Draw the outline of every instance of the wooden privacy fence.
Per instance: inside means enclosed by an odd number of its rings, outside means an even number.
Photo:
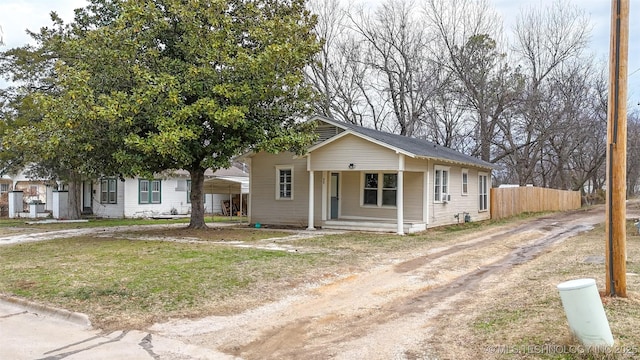
[[[562,211],[577,209],[581,207],[581,195],[579,191],[569,191],[527,186],[525,187],[499,188],[491,188],[490,195],[491,203],[490,210],[492,219],[501,219],[527,212]]]

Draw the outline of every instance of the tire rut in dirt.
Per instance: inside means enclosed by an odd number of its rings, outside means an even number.
[[[419,319],[423,325],[427,322],[433,322],[458,302],[469,298],[487,277],[505,272],[514,267],[532,260],[548,250],[552,245],[593,228],[584,222],[574,225],[573,220],[583,220],[590,215],[582,211],[567,213],[559,223],[558,218],[548,217],[540,218],[500,233],[490,235],[486,238],[453,246],[438,252],[409,260],[394,266],[393,271],[398,274],[402,274],[419,269],[436,259],[469,251],[501,242],[526,231],[541,231],[540,237],[516,248],[495,262],[468,272],[444,284],[414,292],[397,298],[365,314],[334,314],[330,318],[320,319],[315,316],[302,316],[286,324],[267,330],[258,338],[245,345],[226,350],[231,354],[248,359],[262,359],[266,358],[293,359],[303,356],[308,359],[322,359],[330,357],[340,357],[348,346],[376,333],[380,336],[380,329],[388,328],[390,324],[411,323],[410,319]]]

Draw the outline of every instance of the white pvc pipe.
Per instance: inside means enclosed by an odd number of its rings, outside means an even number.
[[[614,341],[606,315],[597,289],[595,280],[586,278],[567,281],[557,285],[570,328],[572,332],[580,341],[584,346],[612,346]]]

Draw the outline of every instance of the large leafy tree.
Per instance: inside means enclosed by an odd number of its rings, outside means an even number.
[[[118,164],[113,161],[111,154],[120,147],[122,136],[112,136],[116,129],[123,129],[111,118],[97,116],[104,113],[98,104],[104,99],[97,97],[105,88],[92,79],[91,73],[82,69],[90,67],[83,63],[77,48],[72,40],[80,38],[82,33],[77,25],[65,25],[56,14],[52,13],[52,26],[30,34],[36,45],[27,45],[5,51],[0,59],[0,71],[14,82],[13,86],[1,92],[2,105],[0,129],[3,135],[0,156],[3,171],[10,172],[26,168],[35,176],[66,181],[69,186],[69,218],[80,217],[80,183],[83,179],[95,177],[107,172],[117,172]]]
[[[167,169],[186,169],[191,175],[191,227],[204,227],[203,183],[205,169],[228,167],[233,157],[246,150],[261,149],[271,151],[301,149],[312,137],[297,121],[311,109],[308,105],[313,93],[304,81],[304,69],[319,49],[318,39],[312,34],[315,18],[305,8],[305,0],[146,0],[142,1],[92,0],[88,8],[77,11],[75,22],[67,28],[63,41],[67,59],[58,59],[57,71],[64,75],[57,85],[59,92],[42,94],[39,100],[51,108],[44,120],[58,125],[71,116],[77,120],[77,124],[66,128],[83,133],[103,134],[110,145],[117,144],[110,155],[113,161],[106,169],[118,169],[122,174],[147,176]],[[84,100],[82,109],[73,103],[79,98]],[[83,149],[91,149],[92,140],[87,140]]]

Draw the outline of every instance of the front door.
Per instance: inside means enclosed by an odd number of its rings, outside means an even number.
[[[331,173],[331,180],[330,184],[331,190],[330,197],[331,195],[331,214],[330,219],[337,219],[339,215],[339,173]]]

